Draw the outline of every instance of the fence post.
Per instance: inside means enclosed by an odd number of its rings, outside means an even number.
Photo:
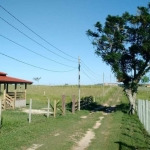
[[[2,124],[2,118],[1,120],[2,116],[2,102],[0,98],[0,129]]]
[[[142,100],[140,100],[140,112],[141,124],[143,120],[143,110],[142,112],[143,109]]]
[[[72,113],[75,113],[75,95],[73,95],[72,98]]]
[[[150,135],[150,101],[148,101],[148,131]]]
[[[145,108],[146,114],[146,129],[148,132],[148,100],[146,100],[146,110]]]
[[[143,123],[145,128],[146,126],[146,118],[145,111],[146,113],[145,108],[146,108],[145,105],[145,100],[143,100]]]
[[[56,117],[56,100],[54,100],[54,117]]]
[[[140,104],[139,105],[140,102],[138,98],[138,102],[137,111],[137,113],[140,121],[140,108],[139,110]]]
[[[48,105],[47,116],[49,119],[49,115],[50,105],[50,101],[48,97]]]
[[[62,95],[62,115],[65,115],[65,95]]]
[[[31,123],[31,115],[32,103],[32,99],[30,99],[30,103],[29,112],[29,123]]]
[[[95,95],[94,98],[93,102],[95,102]]]
[[[142,107],[143,109],[142,104],[142,100],[140,100],[140,112],[141,124],[143,119],[142,116],[143,116],[142,111]]]

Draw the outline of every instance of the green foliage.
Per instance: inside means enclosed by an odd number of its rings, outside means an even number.
[[[143,76],[141,80],[142,83],[148,83],[150,80],[148,76]]]
[[[106,64],[110,65],[112,71],[113,71],[119,82],[123,82],[125,86],[125,88],[133,90],[132,91],[132,93],[137,92],[138,84],[141,79],[142,76],[150,70],[150,66],[148,64],[150,60],[150,24],[149,26],[150,20],[150,5],[149,3],[147,7],[138,7],[138,15],[133,15],[126,12],[120,16],[116,16],[108,15],[106,19],[106,21],[104,27],[102,27],[101,23],[99,22],[98,21],[95,25],[96,31],[92,32],[90,29],[85,33],[89,36],[93,38],[92,43],[96,48],[95,53],[102,58],[102,59]]]

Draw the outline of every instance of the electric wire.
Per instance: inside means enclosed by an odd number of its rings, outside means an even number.
[[[18,29],[7,21],[1,17],[0,18],[2,20],[9,25],[22,34],[37,44],[50,52],[66,60],[77,63],[76,61],[71,60],[59,55],[59,54],[56,53],[47,48],[33,39]]]
[[[87,71],[82,68],[84,67],[80,68],[83,69],[81,70],[85,72],[83,73],[89,74],[88,75],[92,80],[97,82],[100,81],[100,77],[99,79],[92,76],[92,78],[89,73],[86,72]]]
[[[12,57],[0,52],[0,54],[4,56],[14,60],[21,63],[25,64],[29,66],[43,70],[53,72],[58,72],[62,73],[65,72],[69,72],[75,70],[76,68],[71,70],[65,71],[57,71],[44,68],[33,65],[22,61]]]
[[[27,50],[39,56],[54,62],[62,65],[65,66],[73,68],[78,68],[76,67],[70,66],[56,61],[42,55],[28,48],[27,48],[24,46],[6,37],[0,34],[0,36],[9,41]]]
[[[83,70],[82,68],[81,71],[81,72],[87,76],[93,83],[97,83],[93,81]]]
[[[82,68],[86,69],[95,79],[98,79],[99,77],[92,73],[83,65],[82,64]]]
[[[87,67],[83,61],[81,60],[82,65],[83,63],[84,68],[87,68],[86,70],[89,70],[88,72],[90,72],[94,75],[97,76],[101,76],[103,75],[99,75],[95,73],[92,71],[91,70],[92,69],[89,69],[89,67]]]
[[[7,10],[3,7],[0,5],[1,8],[6,12],[20,23],[29,30],[37,36],[48,44],[50,45],[57,50],[66,55],[74,59],[78,59],[66,53],[59,49],[55,46],[46,40],[34,31],[31,29],[17,18]]]

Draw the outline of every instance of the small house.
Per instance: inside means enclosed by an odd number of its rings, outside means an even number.
[[[2,94],[1,101],[2,99],[2,109],[5,109],[3,110],[10,108],[15,109],[13,108],[20,107],[26,107],[26,98],[27,86],[28,84],[32,84],[32,82],[30,81],[25,80],[12,77],[8,76],[7,75],[6,73],[2,72],[0,72],[0,91]],[[18,92],[17,90],[17,86],[21,84],[25,86],[24,91],[20,91]],[[9,84],[14,85],[14,88],[11,92],[9,89],[9,85],[11,85]],[[2,88],[2,84],[3,86],[3,91]]]

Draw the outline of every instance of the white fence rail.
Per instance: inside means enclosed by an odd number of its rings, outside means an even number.
[[[144,126],[148,133],[150,134],[150,101],[146,100],[138,100],[138,107],[137,111],[139,118],[141,122]]]

